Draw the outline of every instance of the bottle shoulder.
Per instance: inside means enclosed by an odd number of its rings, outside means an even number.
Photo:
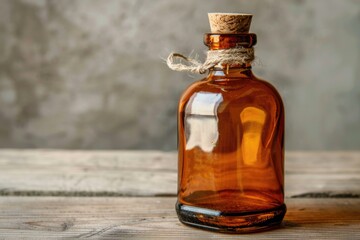
[[[192,98],[196,95],[208,96],[209,97],[217,95],[222,97],[222,102],[238,104],[255,105],[268,105],[266,104],[276,105],[281,108],[283,108],[283,103],[280,94],[273,85],[268,82],[258,78],[252,75],[250,78],[232,79],[231,80],[221,79],[205,78],[190,85],[183,93],[180,99],[179,105],[180,107],[184,105]]]
[[[265,91],[277,101],[278,101],[282,108],[283,106],[283,101],[281,96],[279,92],[276,88],[275,86],[274,86],[269,82],[265,80],[263,80],[259,78],[255,77],[257,82],[263,87]]]

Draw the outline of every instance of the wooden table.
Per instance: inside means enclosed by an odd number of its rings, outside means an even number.
[[[137,151],[67,151],[45,150],[0,150],[0,239],[44,239],[55,238],[126,239],[360,239],[360,152],[290,152],[286,154],[286,203],[289,208],[281,228],[270,231],[252,234],[234,235],[213,233],[185,226],[178,221],[174,208],[176,197],[177,160],[175,152]]]

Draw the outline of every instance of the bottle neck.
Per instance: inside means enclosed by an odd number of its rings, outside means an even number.
[[[257,42],[257,39],[256,34],[252,33],[240,33],[224,34],[206,33],[204,36],[204,44],[209,47],[210,50],[217,50],[226,49],[237,48],[241,47],[248,48],[255,46]]]
[[[252,48],[256,44],[257,40],[256,34],[250,33],[217,34],[211,33],[206,33],[204,36],[204,44],[209,47],[209,51],[224,50],[230,49],[245,48]],[[211,69],[210,70],[210,75],[214,76],[231,77],[246,77],[252,74],[251,69],[251,63],[245,63],[243,64],[220,64]]]
[[[234,79],[243,78],[249,78],[252,76],[251,65],[250,64],[246,64],[242,65],[231,65],[217,66],[209,70],[209,77],[215,77],[231,79],[234,78]]]

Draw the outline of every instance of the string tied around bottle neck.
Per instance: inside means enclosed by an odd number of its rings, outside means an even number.
[[[207,51],[207,57],[204,63],[202,63],[197,60],[193,58],[185,57],[184,55],[177,53],[172,53],[168,56],[167,60],[167,64],[170,69],[177,71],[186,71],[200,74],[204,74],[210,69],[218,65],[238,65],[249,64],[255,60],[254,51],[253,47],[248,48],[242,47],[238,48],[234,48],[217,50],[211,50]],[[181,62],[181,60],[185,60],[186,64]]]

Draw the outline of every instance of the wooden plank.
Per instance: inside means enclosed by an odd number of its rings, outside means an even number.
[[[285,192],[287,197],[315,196],[323,194],[323,196],[346,196],[360,197],[360,152],[291,152],[286,154],[285,173]]]
[[[96,195],[98,193],[108,195],[147,196],[175,194],[176,188],[176,158],[174,153],[168,153],[153,151],[147,151],[141,152],[133,151],[68,151],[46,150],[0,150],[0,190],[3,194],[15,192],[31,194],[31,192],[42,195],[40,193],[59,195],[73,193],[73,194]]]
[[[182,225],[178,220],[174,209],[175,197],[113,198],[92,198],[84,197],[80,198],[48,197],[0,197],[0,239],[17,239],[28,238],[39,239],[40,235],[43,239],[56,238],[124,239],[253,239],[360,239],[360,199],[287,199],[288,212],[282,226],[277,229],[261,233],[238,235],[221,234],[200,230]]]
[[[51,150],[0,150],[0,195],[40,195],[71,196],[174,196],[176,192],[177,166],[177,160],[176,153],[172,152],[146,151],[73,151]],[[360,152],[288,152],[286,156],[286,181],[286,196],[312,196],[307,193],[320,194],[330,192],[334,197],[344,193],[354,196],[360,195]]]

